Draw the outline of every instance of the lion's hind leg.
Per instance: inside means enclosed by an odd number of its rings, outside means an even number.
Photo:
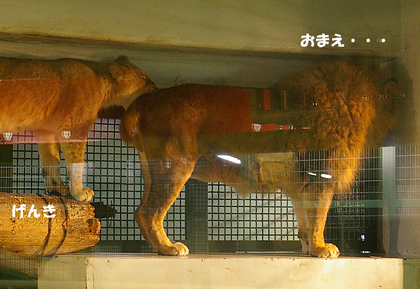
[[[70,193],[76,200],[80,201],[84,201],[88,202],[93,198],[94,194],[93,190],[89,188],[83,186],[83,182],[84,162],[84,157],[86,146],[86,140],[75,142],[63,142],[60,144],[66,161],[68,173],[70,178]]]
[[[179,158],[175,159],[169,159],[149,160],[148,164],[151,182],[150,187],[150,191],[145,194],[140,205],[135,213],[135,219],[144,237],[153,250],[163,255],[173,255],[184,256],[189,254],[189,248],[181,243],[174,243],[170,241],[165,232],[163,226],[164,219],[170,207],[174,203],[182,188],[192,174],[196,160],[185,158]]]
[[[45,143],[39,143],[38,146],[39,155],[42,167],[42,171],[46,187],[46,191],[51,194],[59,193],[60,195],[64,196],[69,194],[69,188],[64,184],[60,175],[60,163],[59,144],[51,142]]]
[[[301,242],[302,248],[302,252],[305,254],[309,254],[309,244],[307,236],[306,216],[306,212],[303,201],[303,197],[300,193],[289,194],[292,203],[296,218],[298,225],[298,236]]]

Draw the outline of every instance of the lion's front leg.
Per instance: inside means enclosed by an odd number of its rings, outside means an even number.
[[[333,244],[324,242],[324,230],[328,212],[334,195],[331,189],[326,188],[322,185],[314,184],[300,190],[289,195],[293,205],[299,229],[299,237],[301,241],[303,253],[322,258],[334,258],[339,256],[340,252],[338,248]]]
[[[196,160],[183,159],[158,160],[154,162],[150,160],[149,165],[150,178],[151,183],[149,192],[144,192],[142,202],[135,213],[135,219],[144,237],[153,250],[163,255],[182,256],[188,255],[189,251],[188,247],[181,243],[177,242],[171,242],[164,231],[163,222],[167,212],[178,196],[183,186],[190,177],[193,171]]]
[[[303,195],[298,193],[299,194],[293,194],[289,195],[290,199],[291,199],[295,214],[298,225],[298,236],[301,242],[302,248],[302,252],[305,254],[309,254],[309,245],[307,236],[306,215],[306,210],[304,206],[303,197]]]
[[[323,258],[335,258],[339,256],[340,252],[338,248],[333,244],[329,243],[325,243],[324,236],[324,231],[328,213],[334,194],[332,189],[321,185],[320,188],[313,188],[308,192],[306,192],[307,196],[305,198],[306,226],[306,235],[308,242],[310,255]]]

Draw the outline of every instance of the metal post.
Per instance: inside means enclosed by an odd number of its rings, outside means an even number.
[[[389,232],[384,232],[383,240],[389,237],[389,249],[388,253],[392,255],[398,255],[398,243],[399,221],[397,213],[398,201],[396,197],[396,147],[382,147],[382,180],[383,202],[383,208],[384,224],[388,219],[389,225]],[[390,234],[388,236],[384,234]]]

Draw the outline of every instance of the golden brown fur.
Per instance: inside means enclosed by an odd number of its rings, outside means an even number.
[[[48,191],[58,191],[64,195],[68,193],[68,189],[64,186],[59,174],[58,168],[60,163],[59,150],[60,144],[66,160],[70,178],[70,192],[79,201],[89,201],[93,196],[93,192],[88,188],[83,188],[82,180],[85,146],[88,133],[93,124],[100,109],[115,105],[120,105],[127,107],[139,95],[152,91],[156,87],[146,76],[144,72],[129,62],[126,57],[120,57],[111,63],[102,63],[85,61],[73,59],[64,59],[51,61],[4,58],[0,58],[0,133],[17,132],[23,130],[33,130],[39,144],[39,152]],[[63,132],[70,133],[67,137]]]
[[[289,77],[278,85],[279,97],[284,89],[288,92],[288,106],[278,110],[266,111],[251,109],[249,98],[252,91],[245,89],[190,85],[178,86],[140,97],[126,111],[121,124],[121,134],[123,138],[134,143],[139,152],[146,186],[142,202],[136,212],[136,220],[145,238],[155,251],[167,255],[188,255],[188,248],[180,243],[173,243],[167,238],[162,225],[164,217],[189,177],[209,182],[222,181],[244,192],[251,191],[269,192],[280,189],[291,198],[297,218],[303,251],[317,257],[336,257],[340,254],[336,245],[325,243],[323,233],[327,215],[334,194],[345,192],[353,180],[362,149],[365,145],[367,132],[375,116],[376,89],[371,78],[355,67],[343,62],[331,62]],[[277,124],[293,124],[297,130],[253,132],[250,125],[257,119],[261,123],[273,121]],[[230,154],[240,158],[252,153],[253,159],[237,166],[227,165],[214,156],[220,153]],[[209,166],[194,167],[199,157],[206,158]],[[315,151],[322,151],[323,158],[314,158]]]

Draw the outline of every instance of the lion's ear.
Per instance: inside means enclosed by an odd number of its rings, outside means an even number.
[[[134,72],[132,68],[133,66],[130,62],[127,56],[120,56],[112,62],[109,68],[112,77],[119,83],[123,81],[132,80],[133,78]]]
[[[114,60],[115,63],[119,63],[123,65],[126,64],[130,63],[129,58],[127,56],[123,55],[120,56]]]

